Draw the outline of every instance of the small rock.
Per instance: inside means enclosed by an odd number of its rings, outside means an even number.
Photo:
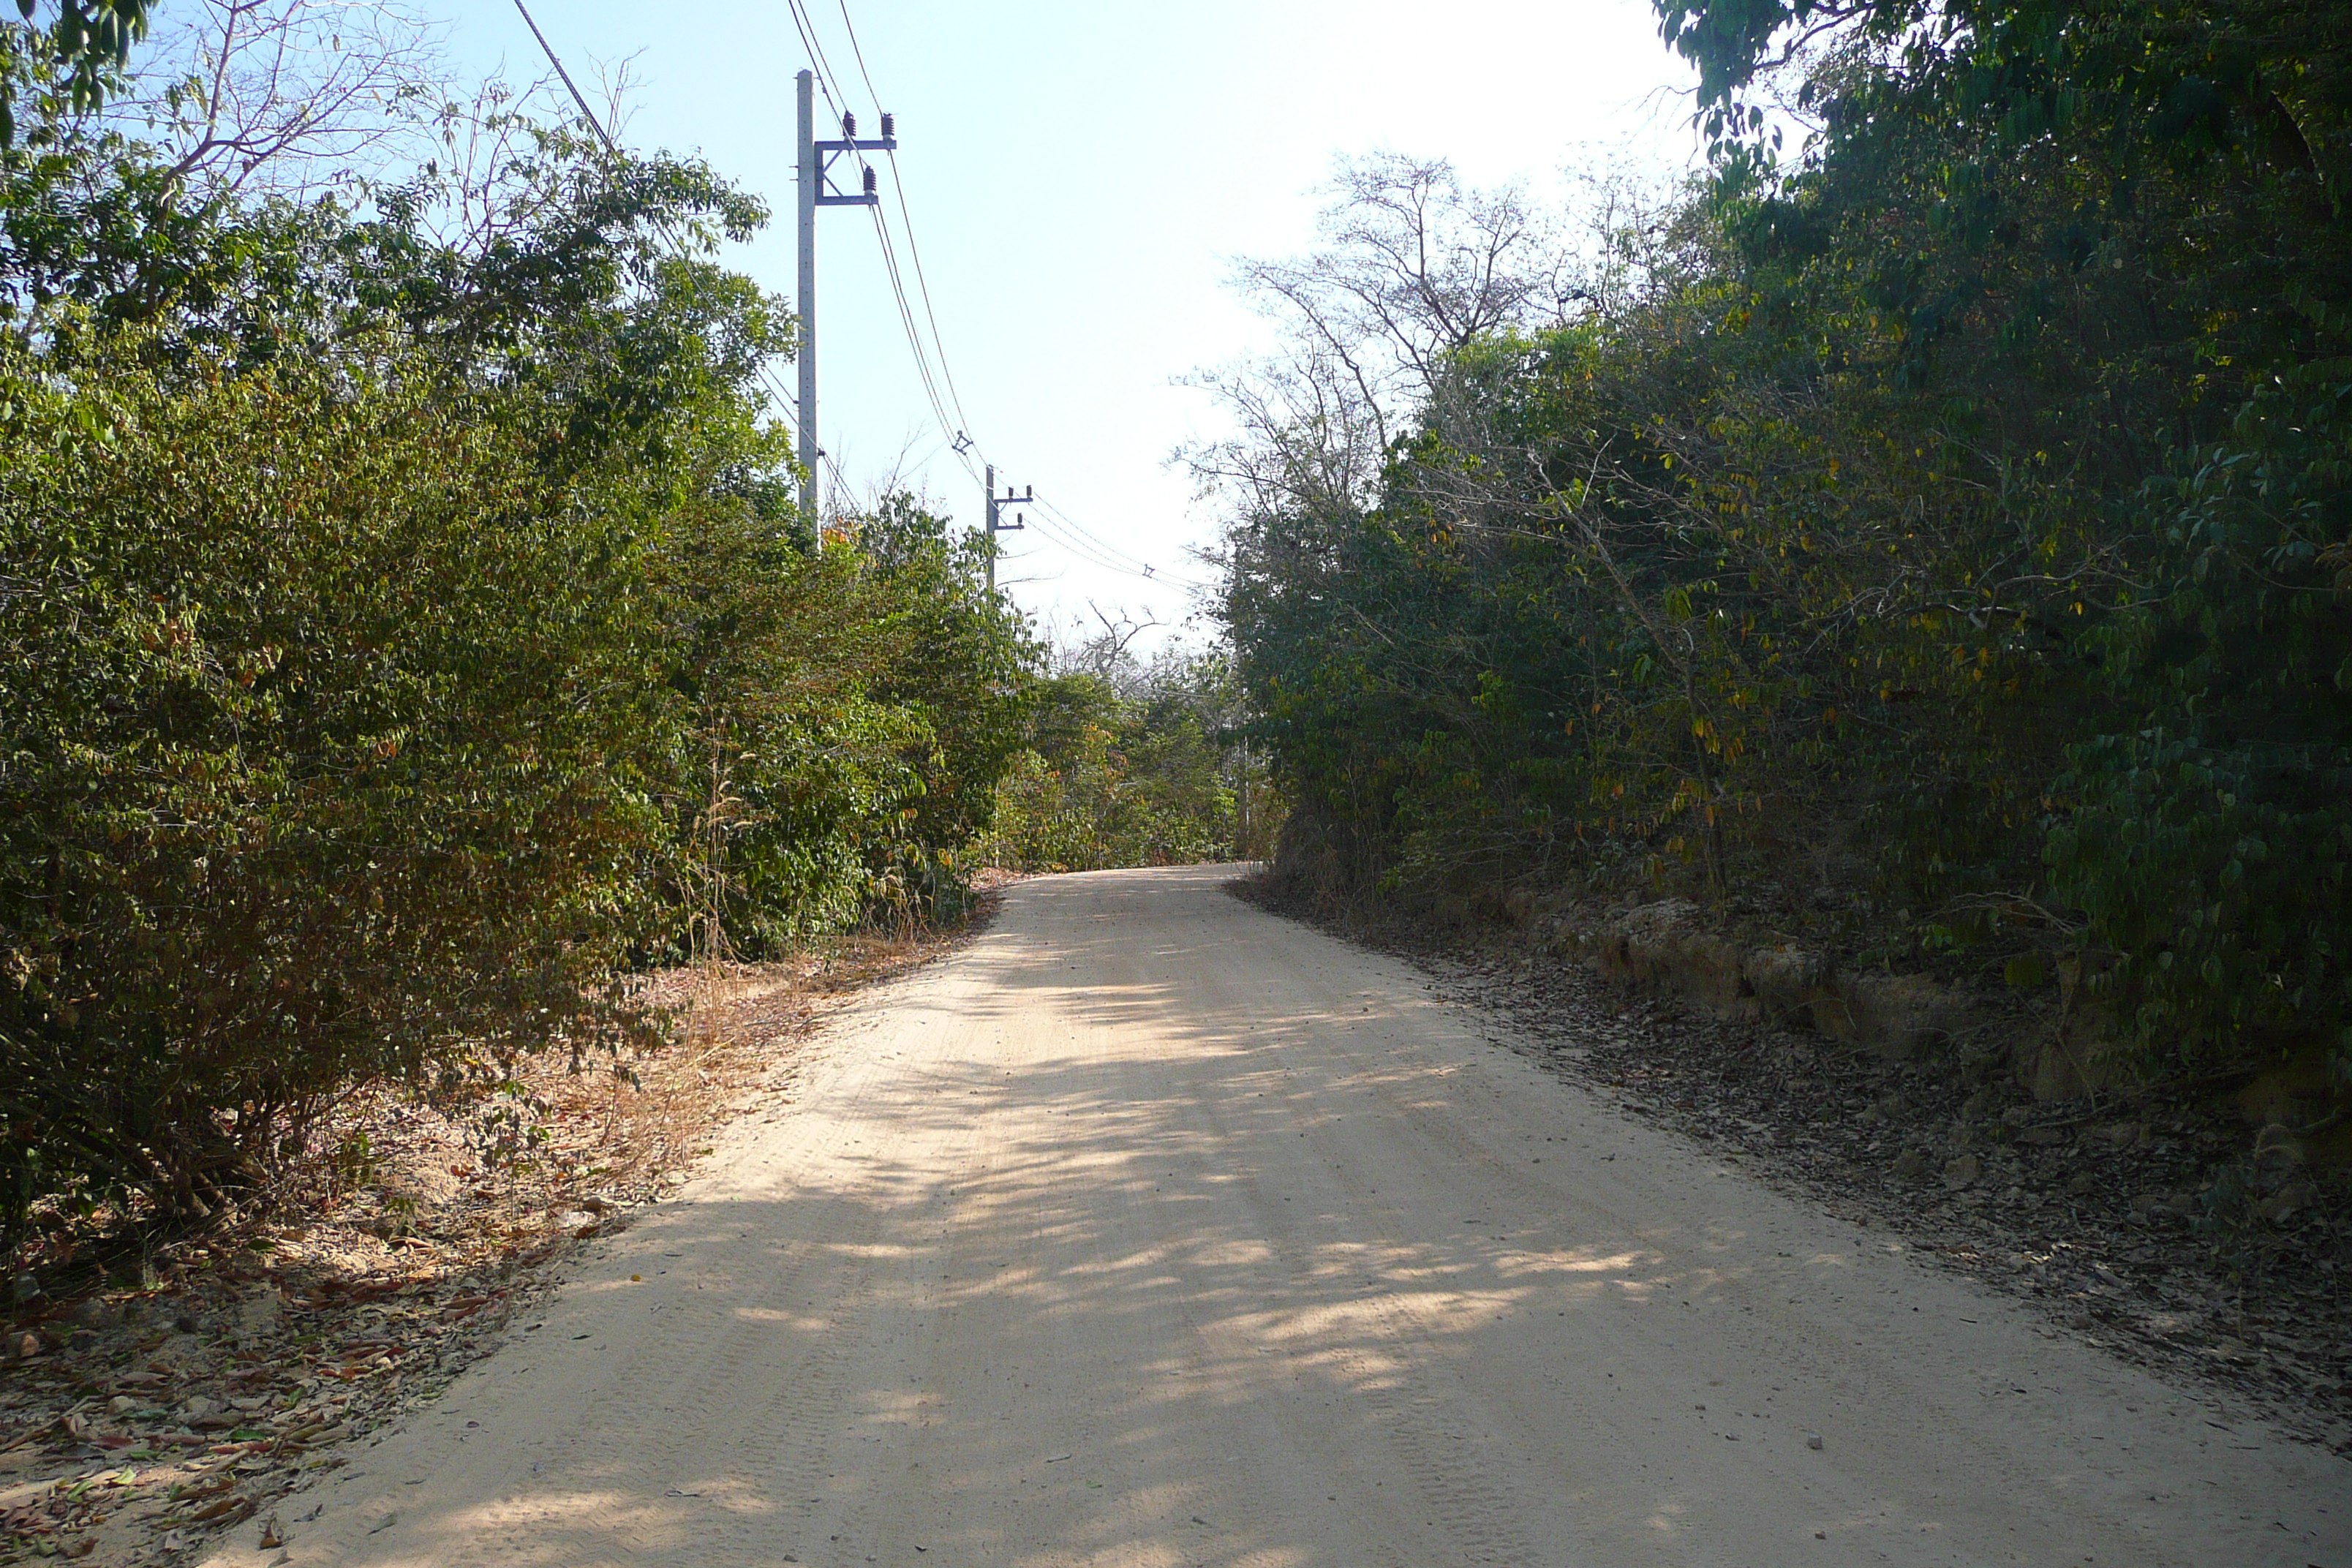
[[[141,1408],[139,1402],[126,1395],[116,1395],[110,1402],[110,1408],[119,1415],[127,1415]]]
[[[1981,1176],[1982,1167],[1979,1158],[1973,1153],[1961,1155],[1944,1165],[1942,1175],[1944,1184],[1948,1189],[1958,1191],[1973,1185]]]
[[[8,1334],[5,1341],[6,1357],[12,1361],[28,1359],[41,1353],[41,1342],[37,1335],[29,1331]]]
[[[2070,1194],[2076,1195],[2090,1195],[2099,1190],[2098,1179],[2088,1172],[2076,1175],[2068,1182],[2066,1189]]]
[[[2026,1144],[2042,1147],[2054,1146],[2064,1142],[2066,1133],[2061,1129],[2051,1127],[2026,1127],[2020,1130],[2017,1134],[2018,1141]]]
[[[1809,1449],[1818,1451],[1824,1448],[1824,1440],[1821,1433],[1809,1431],[1804,1435],[1806,1446]]]
[[[79,1327],[94,1330],[110,1329],[122,1320],[120,1310],[102,1297],[93,1297],[80,1303],[73,1311],[70,1321]]]
[[[175,1413],[183,1422],[193,1425],[215,1412],[219,1407],[212,1399],[202,1396],[189,1398]]]
[[[1925,1173],[1927,1166],[1926,1156],[1917,1149],[1906,1149],[1894,1161],[1891,1169],[1895,1176],[1907,1180],[1916,1179]]]

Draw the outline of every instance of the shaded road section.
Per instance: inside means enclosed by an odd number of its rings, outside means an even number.
[[[215,1564],[594,1565],[1370,1568],[1374,1565],[2208,1564],[2352,1567],[2352,1468],[2074,1343],[2028,1311],[1911,1259],[1900,1241],[1822,1215],[1504,1048],[1409,967],[1266,915],[1224,893],[1225,868],[1047,878],[1013,886],[993,927],[953,958],[869,998],[829,1033],[785,1103],[732,1128],[687,1191],[592,1252],[533,1326],[334,1477],[285,1503],[286,1549],[256,1551],[249,1524]]]

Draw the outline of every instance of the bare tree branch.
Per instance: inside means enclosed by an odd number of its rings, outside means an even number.
[[[105,107],[109,121],[161,143],[172,181],[203,195],[247,190],[306,196],[421,156],[446,75],[439,47],[439,30],[409,7],[385,0],[198,0],[184,11],[167,9],[141,89]]]

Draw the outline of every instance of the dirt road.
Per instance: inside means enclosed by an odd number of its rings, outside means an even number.
[[[1862,1231],[1783,1198],[1484,1038],[1478,1019],[1432,1000],[1412,970],[1261,913],[1220,891],[1220,869],[1057,878],[1014,886],[993,929],[956,958],[881,993],[834,1032],[790,1105],[737,1125],[685,1194],[596,1250],[535,1324],[329,1482],[283,1506],[287,1550],[256,1551],[251,1524],[214,1564],[888,1565],[1543,1565],[1934,1563],[2352,1565],[2352,1467],[2210,1410]]]

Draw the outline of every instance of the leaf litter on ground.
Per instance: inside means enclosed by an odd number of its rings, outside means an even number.
[[[633,1212],[675,1190],[725,1122],[793,1103],[802,1043],[849,995],[936,959],[983,926],[993,900],[963,929],[940,934],[839,937],[781,963],[673,969],[647,978],[650,995],[686,1021],[671,1045],[631,1058],[625,1073],[573,1071],[560,1058],[531,1063],[521,1087],[542,1112],[521,1156],[488,1163],[464,1121],[389,1089],[353,1096],[325,1131],[330,1145],[363,1136],[372,1168],[362,1184],[293,1181],[206,1232],[152,1247],[133,1282],[91,1280],[22,1304],[7,1327],[6,1364],[0,1366],[0,1563],[63,1559],[103,1568],[141,1568],[191,1560],[219,1533],[258,1519],[272,1542],[291,1542],[316,1511],[285,1515],[275,1505],[309,1479],[348,1462],[351,1447],[440,1394],[467,1365],[498,1347],[585,1242],[626,1227]]]

